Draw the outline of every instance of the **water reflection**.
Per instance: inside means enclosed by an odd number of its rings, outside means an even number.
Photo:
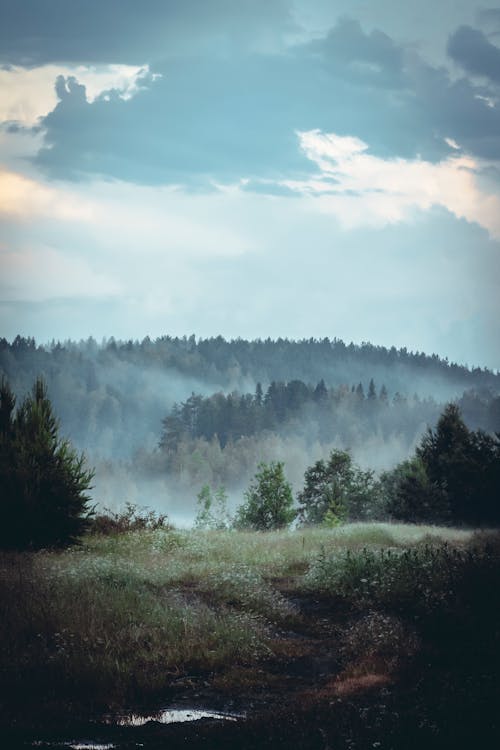
[[[135,713],[119,717],[112,722],[122,726],[142,726],[151,721],[158,722],[164,724],[189,722],[204,719],[209,719],[231,721],[236,721],[242,717],[242,715],[213,711],[202,709],[165,709],[153,714],[146,715],[136,714]]]

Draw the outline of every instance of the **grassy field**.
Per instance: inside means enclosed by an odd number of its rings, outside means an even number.
[[[456,697],[443,713],[457,710],[468,699],[476,712],[495,686],[494,675],[498,660],[498,629],[500,550],[497,535],[431,527],[384,524],[353,524],[331,529],[310,529],[270,533],[158,530],[86,537],[81,547],[62,552],[41,552],[31,555],[4,554],[0,560],[0,586],[3,611],[0,624],[2,719],[4,725],[56,720],[59,715],[81,717],[163,702],[181,695],[204,696],[220,707],[282,703],[284,690],[301,705],[325,706],[339,700],[352,701],[353,694],[399,686],[401,695],[420,685],[422,721],[437,724],[429,706],[448,700],[450,689]]]

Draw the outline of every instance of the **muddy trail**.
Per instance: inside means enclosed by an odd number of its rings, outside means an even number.
[[[187,747],[195,750],[293,748],[332,750],[372,748],[379,750],[488,747],[498,746],[497,689],[490,673],[471,674],[470,662],[452,663],[429,642],[422,641],[413,629],[382,613],[350,611],[328,597],[296,592],[291,581],[274,581],[274,585],[295,607],[298,615],[290,630],[275,629],[268,657],[253,665],[234,664],[219,672],[182,674],[173,680],[168,692],[153,706],[136,705],[127,713],[108,714],[96,720],[77,720],[69,710],[55,721],[41,715],[19,719],[3,733],[2,748],[40,747],[49,750],[127,750],[135,748],[170,750]],[[456,643],[457,651],[467,645]]]

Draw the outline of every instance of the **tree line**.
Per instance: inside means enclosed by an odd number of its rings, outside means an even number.
[[[261,463],[253,480],[244,494],[245,499],[232,522],[235,527],[259,530],[270,530],[287,527],[295,520],[304,525],[335,526],[347,521],[366,521],[394,519],[412,523],[422,523],[496,527],[500,522],[500,433],[490,435],[480,430],[474,431],[467,428],[456,405],[448,403],[434,430],[430,428],[422,438],[412,457],[377,477],[374,471],[362,469],[355,464],[347,451],[333,450],[327,460],[321,459],[306,469],[303,488],[298,492],[295,504],[291,486],[284,474],[284,462]],[[201,510],[197,519],[199,528],[228,528],[231,524],[225,511],[223,487],[218,489],[213,500],[209,487],[205,486],[198,497]]]
[[[394,433],[405,435],[411,441],[422,422],[429,424],[436,420],[442,408],[433,398],[420,399],[417,394],[409,399],[397,392],[391,398],[384,383],[378,389],[372,377],[366,387],[360,382],[356,385],[328,388],[322,378],[314,387],[300,380],[281,382],[272,381],[265,392],[258,382],[254,393],[215,393],[209,396],[193,393],[184,402],[176,403],[163,419],[159,446],[167,455],[173,457],[181,444],[191,441],[216,439],[223,450],[228,442],[256,435],[265,431],[280,433],[291,431],[299,432],[304,424],[315,423],[320,440],[329,441],[338,434],[347,442],[353,435],[353,427],[360,433],[367,435],[376,431],[385,436]],[[457,402],[472,423],[479,421],[489,431],[500,428],[500,398],[486,399],[473,392],[467,392]]]
[[[374,471],[360,469],[346,450],[332,450],[327,460],[319,459],[305,471],[303,487],[294,499],[291,486],[285,477],[284,462],[261,463],[233,520],[227,515],[225,489],[213,490],[207,485],[198,494],[199,509],[195,524],[199,528],[244,528],[267,530],[286,527],[296,519],[299,523],[333,526],[346,521],[391,518],[412,522],[497,526],[500,522],[500,433],[491,434],[467,428],[457,405],[450,403],[445,408],[434,429],[429,428],[420,441],[412,457],[377,477]],[[87,468],[84,455],[76,453],[69,442],[59,437],[59,426],[43,381],[39,379],[17,409],[15,396],[5,379],[0,382],[0,471],[2,524],[0,528],[0,548],[37,549],[44,547],[63,547],[76,542],[89,526],[92,514],[89,495],[93,473]],[[321,386],[313,390],[316,398],[326,398]]]
[[[328,389],[345,389],[362,382],[367,397],[370,376],[376,382],[378,395],[384,383],[391,403],[398,392],[412,407],[391,425],[387,410],[379,416],[381,432],[401,432],[411,444],[419,425],[434,422],[443,404],[468,392],[475,395],[461,406],[466,423],[473,429],[498,430],[500,418],[500,376],[486,369],[464,367],[438,357],[404,349],[378,347],[371,344],[347,344],[338,339],[270,340],[226,340],[221,337],[202,339],[164,336],[140,341],[94,340],[39,343],[32,338],[17,336],[12,342],[0,338],[0,374],[8,378],[14,392],[20,398],[29,390],[36,377],[43,375],[64,431],[78,447],[94,457],[129,459],[138,448],[148,447],[152,450],[157,443],[161,417],[169,414],[174,403],[185,403],[193,392],[204,397],[217,393],[254,394],[257,382],[266,392],[272,382],[316,384],[323,379]],[[344,420],[337,409],[337,435],[348,446],[355,442],[349,431],[357,413],[351,410]],[[239,438],[237,424],[229,428],[228,440]],[[373,429],[374,421],[366,420],[361,430]],[[325,423],[326,440],[333,430]],[[224,442],[224,432],[218,428],[219,439]],[[435,409],[426,403],[429,398],[435,402]],[[420,406],[415,402],[414,393],[420,400]],[[496,417],[492,404],[496,400]]]

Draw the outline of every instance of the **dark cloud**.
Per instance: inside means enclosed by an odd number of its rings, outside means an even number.
[[[343,17],[329,32],[325,38],[311,42],[305,46],[312,54],[316,54],[340,72],[342,70],[353,81],[379,87],[400,87],[405,83],[402,73],[404,61],[404,50],[385,34],[377,29],[365,35],[358,20]]]
[[[56,83],[61,101],[43,121],[46,147],[38,153],[37,162],[53,175],[78,178],[87,173],[99,173],[127,180],[148,183],[202,182],[208,184],[211,179],[234,179],[251,174],[276,178],[284,175],[289,170],[310,170],[310,164],[298,152],[294,128],[313,128],[314,118],[305,112],[297,92],[305,88],[305,80],[290,78],[285,60],[260,56],[230,61],[198,59],[179,61],[155,70],[163,76],[139,92],[133,99],[124,102],[115,91],[106,92],[90,104],[82,94],[82,87],[70,80]]]
[[[494,25],[500,26],[500,8],[490,8],[488,9],[482,9],[478,11],[477,16],[477,20],[479,24],[487,26]]]
[[[461,26],[449,39],[447,49],[449,55],[456,62],[469,74],[483,76],[497,84],[500,84],[500,49],[489,41],[481,31],[467,26]]]
[[[415,121],[415,128],[423,127],[427,133],[431,129],[458,142],[465,150],[474,155],[485,158],[499,159],[500,153],[500,110],[488,106],[480,96],[487,97],[492,95],[491,91],[483,87],[475,87],[466,77],[452,82],[444,69],[437,69],[422,64],[413,70],[412,74],[414,86],[413,90],[416,102],[415,115],[419,119]]]
[[[116,91],[106,92],[90,103],[86,99],[84,89],[75,79],[57,79],[58,106],[40,123],[45,133],[45,144],[35,161],[53,176],[79,179],[93,173],[143,183],[179,183],[199,188],[209,186],[212,179],[222,181],[246,178],[279,179],[304,176],[314,168],[298,150],[296,131],[315,129],[362,138],[373,153],[384,158],[397,157],[438,160],[450,154],[444,138],[453,138],[470,153],[489,158],[500,158],[500,113],[484,102],[493,92],[485,85],[480,87],[465,78],[453,82],[444,68],[434,68],[381,32],[364,33],[358,22],[342,19],[324,38],[296,46],[278,54],[249,53],[244,50],[225,57],[205,55],[176,57],[155,65],[141,83],[141,91],[125,102]]]
[[[0,63],[33,66],[51,62],[70,63],[114,63],[143,64],[175,54],[198,52],[208,44],[213,49],[216,42],[221,53],[235,45],[239,48],[257,45],[281,45],[283,35],[294,30],[287,0],[165,0],[44,0],[0,0]]]

